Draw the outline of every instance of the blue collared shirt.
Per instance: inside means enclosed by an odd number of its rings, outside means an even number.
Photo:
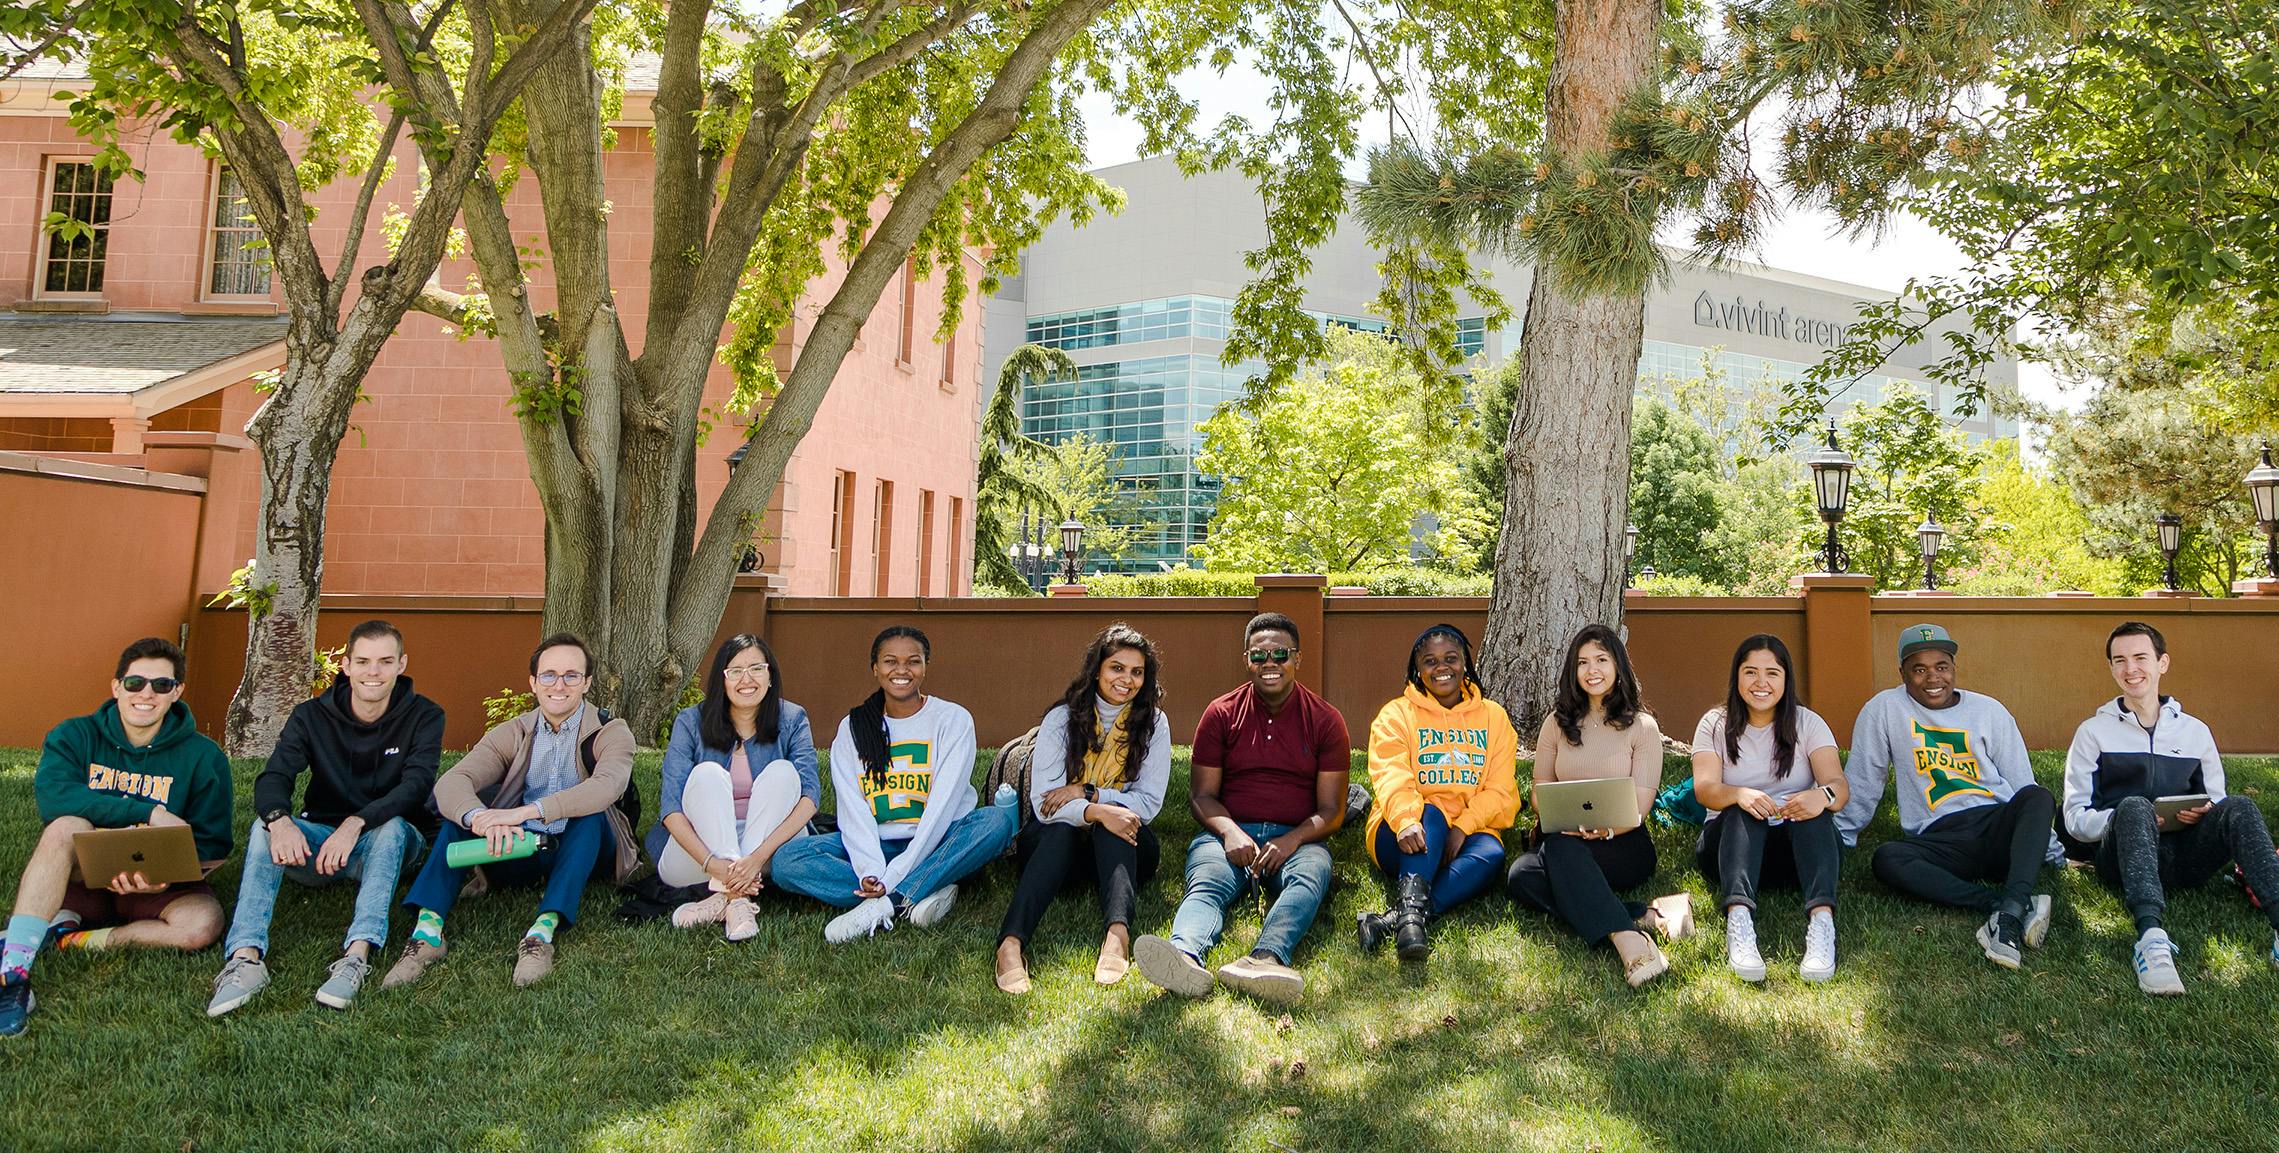
[[[547,797],[576,786],[581,780],[578,740],[584,706],[581,702],[578,709],[557,728],[549,724],[541,712],[533,731],[532,749],[522,801],[534,805]],[[524,829],[558,836],[566,828],[567,818],[550,821],[533,818],[524,822]]]

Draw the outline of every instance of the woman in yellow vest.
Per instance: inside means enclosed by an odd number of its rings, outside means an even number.
[[[1428,956],[1427,921],[1480,894],[1502,873],[1505,853],[1499,834],[1515,821],[1519,803],[1516,782],[1517,734],[1503,707],[1483,695],[1467,637],[1451,624],[1438,624],[1425,631],[1411,647],[1405,693],[1382,708],[1371,726],[1368,764],[1374,798],[1365,836],[1373,859],[1392,878],[1393,909],[1381,914],[1361,914],[1358,928],[1362,949],[1373,952],[1388,933],[1394,936],[1400,959],[1421,961]]]
[[[1022,875],[1002,925],[996,960],[996,984],[1008,994],[1026,993],[1030,986],[1023,950],[1055,896],[1079,877],[1090,874],[1098,886],[1104,934],[1093,978],[1100,985],[1117,984],[1128,970],[1137,889],[1155,876],[1159,861],[1158,839],[1148,825],[1162,807],[1170,772],[1172,733],[1160,708],[1159,657],[1151,640],[1119,621],[1100,632],[1086,650],[1081,671],[1039,726],[1033,749],[1029,799],[1035,818],[1015,839]]]

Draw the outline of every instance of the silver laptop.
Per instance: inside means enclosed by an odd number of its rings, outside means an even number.
[[[1533,791],[1540,829],[1545,833],[1568,833],[1587,829],[1623,832],[1637,827],[1641,821],[1634,778],[1625,776],[1589,780],[1544,782],[1536,784]]]

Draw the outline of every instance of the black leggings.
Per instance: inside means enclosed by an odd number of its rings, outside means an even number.
[[[1649,832],[1642,826],[1606,840],[1593,840],[1559,833],[1545,834],[1537,847],[1517,856],[1507,874],[1507,892],[1516,903],[1560,917],[1586,941],[1598,944],[1617,932],[1634,930],[1647,906],[1617,898],[1616,890],[1632,888],[1649,880],[1657,869],[1656,849]]]
[[[1754,910],[1759,888],[1790,887],[1801,889],[1807,910],[1835,905],[1841,849],[1831,810],[1807,821],[1787,821],[1775,827],[1735,806],[1722,811],[1706,824],[1697,846],[1697,867],[1717,890],[1719,911],[1738,905]]]
[[[1034,820],[1022,829],[1015,842],[1020,878],[998,938],[1012,937],[1026,944],[1049,906],[1064,889],[1077,887],[1088,874],[1099,888],[1103,928],[1133,922],[1137,887],[1154,879],[1160,861],[1159,845],[1152,828],[1142,824],[1135,846],[1096,824],[1071,825]]]
[[[2096,856],[2097,873],[2107,884],[2121,887],[2126,905],[2141,930],[2159,925],[2165,911],[2165,890],[2194,887],[2216,875],[2225,863],[2238,862],[2274,929],[2279,931],[2279,861],[2264,817],[2253,800],[2240,796],[2226,797],[2197,822],[2173,832],[2159,833],[2153,801],[2138,796],[2120,800]]]
[[[1895,890],[1923,900],[1985,913],[1999,910],[2021,918],[2026,915],[2036,879],[2046,856],[2055,806],[2053,795],[2039,785],[2026,785],[2008,801],[1995,805],[1982,805],[1946,816],[1913,835],[1886,843],[1875,850],[1871,863],[1878,878]]]

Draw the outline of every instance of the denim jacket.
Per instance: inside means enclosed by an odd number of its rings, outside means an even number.
[[[658,860],[671,837],[663,822],[666,816],[683,811],[683,794],[689,775],[697,764],[711,762],[726,767],[732,759],[733,748],[706,748],[701,737],[700,705],[692,705],[677,713],[663,759],[658,821],[650,830],[645,841],[651,860]],[[747,762],[755,775],[776,759],[788,760],[799,774],[802,796],[820,805],[821,784],[817,753],[812,742],[810,722],[804,709],[790,701],[780,701],[781,711],[775,742],[744,741]]]

